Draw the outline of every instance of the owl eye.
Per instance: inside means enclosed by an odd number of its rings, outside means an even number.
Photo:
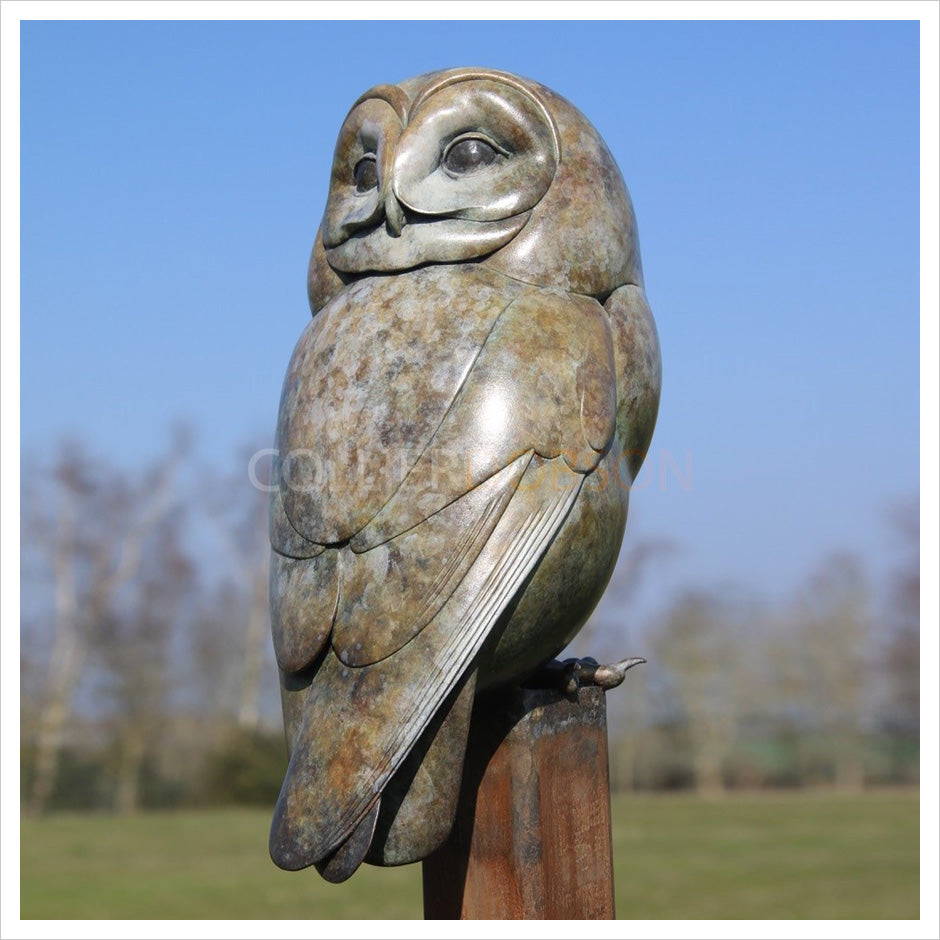
[[[376,158],[374,154],[366,154],[357,163],[354,170],[354,177],[357,193],[364,193],[377,187],[378,181]]]
[[[496,147],[491,141],[474,136],[458,138],[450,144],[443,155],[442,166],[452,174],[462,175],[493,164],[502,152],[505,156],[505,151]]]

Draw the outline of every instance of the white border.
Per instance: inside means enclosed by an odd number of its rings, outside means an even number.
[[[573,8],[568,0],[541,0],[536,5],[528,0],[454,0],[446,3],[417,0],[361,0],[355,3],[338,3],[333,0],[153,0],[4,0],[5,20],[429,20],[545,20],[568,21]],[[578,20],[703,20],[707,21],[774,20],[920,20],[925,26],[936,19],[936,0],[750,0],[727,0],[704,3],[699,0],[617,0],[582,2],[577,5]]]
[[[919,20],[921,25],[921,329],[922,695],[922,904],[920,921],[639,921],[592,925],[591,932],[601,936],[672,937],[792,937],[796,931],[814,937],[876,938],[933,938],[940,935],[938,844],[938,661],[940,654],[936,625],[940,622],[937,587],[940,459],[938,362],[940,293],[938,289],[938,105],[938,5],[932,0],[871,0],[867,2],[775,0],[714,3],[640,1],[579,4],[580,20],[741,20]],[[10,703],[18,686],[19,640],[13,625],[19,621],[19,319],[19,24],[20,20],[201,20],[400,19],[482,20],[521,19],[565,20],[573,8],[570,3],[545,0],[539,3],[453,0],[449,3],[327,2],[185,2],[166,0],[141,2],[5,0],[0,9],[0,89],[2,93],[2,282],[2,335],[0,339],[0,400],[3,442],[0,460],[3,649],[0,666],[5,702]],[[168,921],[19,921],[19,793],[12,781],[18,764],[18,707],[7,708],[2,717],[4,765],[2,801],[2,863],[0,877],[3,899],[0,933],[4,937],[164,937]],[[314,921],[174,921],[171,930],[175,936],[266,937],[310,934]],[[476,936],[478,924],[345,921],[341,931],[346,936]],[[571,925],[546,922],[514,926],[513,933],[543,937],[568,936]]]

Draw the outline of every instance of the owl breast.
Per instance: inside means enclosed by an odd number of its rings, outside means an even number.
[[[278,425],[283,507],[292,525],[305,539],[323,544],[344,542],[365,526],[391,498],[427,446],[458,394],[497,319],[525,286],[477,266],[441,266],[400,273],[394,277],[369,277],[356,282],[333,299],[306,328],[292,356],[282,394]]]

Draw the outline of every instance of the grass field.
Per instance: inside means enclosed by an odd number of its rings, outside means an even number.
[[[919,798],[915,792],[877,792],[853,796],[820,793],[734,796],[711,801],[689,796],[617,796],[614,801],[615,873],[618,917],[645,919],[767,918],[908,919],[919,918]],[[421,918],[420,865],[388,870],[364,866],[346,885],[328,885],[314,872],[287,873],[277,870],[267,857],[268,811],[236,810],[138,815],[130,818],[68,815],[23,821],[21,832],[21,917],[53,919],[250,919]]]

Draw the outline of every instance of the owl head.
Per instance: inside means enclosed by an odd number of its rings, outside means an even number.
[[[624,181],[607,147],[589,121],[567,101],[540,84],[504,72],[479,68],[461,68],[420,76],[395,85],[380,85],[363,94],[352,106],[341,128],[334,154],[328,200],[311,259],[307,285],[314,314],[351,281],[364,276],[386,275],[429,264],[479,263],[523,282],[604,298],[619,286],[642,281],[634,212]]]

